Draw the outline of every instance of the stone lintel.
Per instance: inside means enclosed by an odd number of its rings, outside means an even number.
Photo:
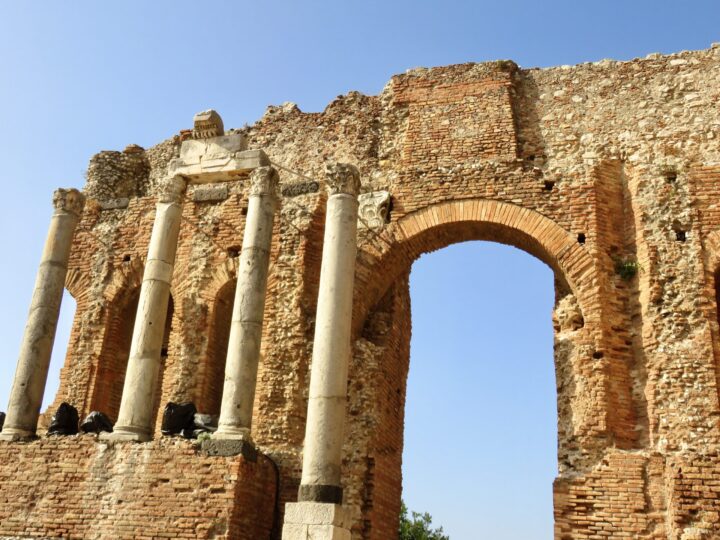
[[[244,459],[250,462],[257,462],[258,450],[251,441],[243,439],[220,439],[210,438],[202,441],[201,446],[203,452],[210,456],[230,457],[231,456],[242,455]]]
[[[190,140],[182,142],[180,157],[171,161],[168,167],[168,175],[181,175],[187,178],[192,184],[200,184],[232,181],[259,167],[271,165],[266,153],[259,149],[249,150],[245,149],[246,144],[244,138],[240,133],[226,136],[200,140]]]

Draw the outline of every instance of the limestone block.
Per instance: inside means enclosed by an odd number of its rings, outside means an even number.
[[[282,540],[307,540],[308,536],[308,526],[299,524],[284,524],[282,532]]]
[[[219,202],[227,199],[229,194],[227,184],[208,184],[210,185],[200,186],[195,189],[192,197],[194,202]]]
[[[173,159],[168,166],[169,176],[180,175],[187,177],[192,183],[208,183],[232,180],[239,175],[261,166],[269,165],[269,161],[263,150],[247,150],[247,143],[245,138],[241,133],[227,135],[205,139],[194,139],[183,141],[181,146],[179,158]]]
[[[286,503],[285,524],[325,525],[332,525],[340,527],[345,527],[349,526],[349,514],[345,508],[341,505],[337,504],[310,502],[299,502],[295,503]]]
[[[325,525],[310,525],[284,524],[282,538],[284,540],[351,540],[351,534],[348,529]]]
[[[312,525],[308,527],[308,540],[351,540],[351,534],[348,529],[327,525]]]
[[[349,512],[340,505],[324,503],[305,502],[287,503],[283,531],[283,540],[347,540],[351,539]]]

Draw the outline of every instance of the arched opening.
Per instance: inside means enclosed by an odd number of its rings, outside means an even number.
[[[410,277],[412,332],[405,412],[402,476],[403,498],[411,510],[427,511],[451,538],[553,539],[553,481],[557,474],[557,398],[553,351],[552,311],[554,302],[553,272],[538,259],[511,247],[489,242],[467,242],[453,245],[419,259],[413,265]],[[518,508],[522,508],[522,519],[517,519]]]
[[[200,399],[198,405],[199,410],[208,414],[219,415],[224,381],[224,374],[236,285],[236,280],[231,280],[221,287],[216,295],[212,310],[207,349],[207,359],[203,366],[204,372]]]
[[[401,498],[403,429],[411,331],[409,276],[412,265],[421,255],[467,241],[488,241],[512,246],[548,265],[552,272],[555,287],[539,287],[549,293],[555,290],[554,339],[554,361],[557,383],[557,400],[550,399],[557,431],[557,463],[560,477],[589,471],[601,459],[611,440],[618,448],[628,445],[626,426],[632,421],[632,401],[629,380],[612,351],[607,348],[597,268],[585,244],[578,243],[577,235],[538,213],[513,204],[488,200],[468,200],[440,203],[397,218],[380,234],[361,236],[354,291],[354,352],[350,369],[348,416],[346,457],[343,465],[345,500],[363,518],[357,526],[363,538],[384,538],[396,532]],[[436,459],[447,459],[443,437],[446,422],[425,428],[437,434]],[[549,324],[549,313],[545,312],[538,324]],[[433,402],[444,397],[432,394],[422,397]],[[435,317],[443,317],[443,313],[435,309]],[[433,508],[416,508],[422,512]],[[544,365],[552,373],[549,362]]]
[[[140,291],[139,287],[128,291],[118,297],[111,314],[108,319],[103,346],[98,363],[98,367],[90,409],[105,413],[114,423],[117,419],[120,406],[138,306]],[[161,396],[162,380],[164,368],[169,351],[170,336],[174,307],[172,295],[169,300],[161,357],[162,364],[155,398],[154,411],[157,412]]]
[[[64,289],[63,294],[55,337],[44,395],[41,410],[46,410],[54,401],[56,397],[60,386],[61,374],[61,370],[65,364],[68,356],[72,350],[72,340],[71,342],[73,324],[77,307],[76,301],[67,289]]]

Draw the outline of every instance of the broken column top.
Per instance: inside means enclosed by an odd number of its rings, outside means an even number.
[[[222,136],[224,135],[224,125],[222,119],[218,113],[214,109],[210,109],[199,112],[194,115],[193,138],[196,139],[204,139]]]

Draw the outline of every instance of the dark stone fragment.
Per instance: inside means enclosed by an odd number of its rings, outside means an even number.
[[[207,455],[225,457],[241,455],[249,462],[256,462],[258,453],[256,447],[250,442],[242,440],[221,440],[210,439],[202,441],[201,448]]]
[[[161,428],[162,435],[170,435],[183,434],[183,430],[188,430],[192,433],[194,426],[194,417],[197,412],[196,406],[192,403],[184,403],[180,404],[169,402],[165,407],[163,414],[163,418]]]
[[[306,182],[299,182],[285,185],[281,187],[281,195],[287,197],[293,197],[312,193],[316,193],[319,189],[319,183],[315,181],[310,181]]]
[[[85,433],[113,432],[113,427],[112,423],[110,420],[103,412],[93,411],[85,418],[80,427],[81,431]]]
[[[298,502],[316,502],[336,504],[342,504],[343,494],[343,490],[340,486],[328,485],[301,485],[298,492]]]
[[[73,435],[78,434],[79,414],[76,408],[64,401],[58,408],[54,416],[53,417],[48,430],[48,435]]]
[[[6,415],[4,412],[0,412],[0,432],[1,432],[5,421]]]

